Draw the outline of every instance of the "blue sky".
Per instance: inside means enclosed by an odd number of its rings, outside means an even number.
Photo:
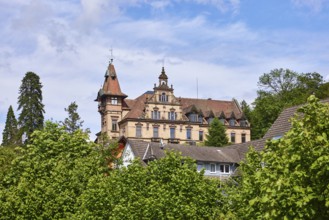
[[[43,95],[46,113],[45,118],[60,121],[67,117],[64,108],[75,100],[79,107],[78,111],[85,122],[84,126],[91,129],[93,139],[100,127],[100,119],[97,109],[97,103],[93,102],[102,83],[105,70],[110,57],[109,49],[113,48],[114,62],[122,89],[131,98],[135,98],[146,91],[151,90],[156,82],[164,61],[169,83],[174,85],[175,96],[207,98],[226,100],[236,99],[240,101],[245,100],[251,103],[256,96],[258,78],[264,73],[268,73],[275,68],[288,68],[298,72],[318,72],[329,81],[329,0],[159,0],[54,0],[50,1],[40,0],[0,0],[0,132],[2,133],[9,104],[17,109],[18,90],[22,79],[27,71],[33,71],[40,76],[43,86]],[[198,95],[196,91],[196,80],[198,84]],[[16,111],[16,118],[20,114]]]

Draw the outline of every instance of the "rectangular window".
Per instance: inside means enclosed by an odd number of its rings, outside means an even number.
[[[235,133],[231,133],[231,143],[235,143]]]
[[[158,127],[153,127],[153,136],[154,138],[158,138],[159,136],[159,132],[157,131],[159,131]]]
[[[117,105],[118,103],[118,98],[116,97],[111,97],[111,104],[113,105]]]
[[[136,125],[136,137],[142,137],[142,126],[140,125]]]
[[[151,112],[152,114],[152,119],[160,119],[160,112],[157,110],[155,110]]]
[[[112,131],[117,131],[117,120],[116,119],[112,119]]]
[[[198,122],[198,115],[196,114],[190,114],[188,117],[191,122]]]
[[[175,138],[175,128],[170,128],[170,138],[173,139]]]
[[[220,167],[220,173],[228,173],[226,174],[230,173],[230,166],[227,164],[221,164]]]
[[[247,123],[246,125],[246,120],[241,120],[240,123],[241,128],[242,127],[246,127]]]
[[[246,134],[242,133],[244,134],[241,134],[241,142],[244,143],[246,142]]]
[[[186,137],[189,141],[191,138],[191,128],[187,128],[186,131]]]
[[[216,171],[216,164],[211,163],[210,166],[210,173],[215,173]]]
[[[203,131],[199,131],[199,141],[203,141]]]
[[[173,111],[169,112],[168,113],[168,119],[171,120],[176,120],[176,116],[177,114]]]
[[[235,126],[235,119],[230,119],[229,122],[230,127],[231,126]]]
[[[197,171],[201,171],[204,167],[203,163],[198,163],[197,166]]]

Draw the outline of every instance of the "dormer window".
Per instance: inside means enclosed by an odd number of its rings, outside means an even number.
[[[167,93],[162,93],[159,97],[159,101],[162,102],[168,102],[168,95],[165,94]]]
[[[218,120],[224,125],[225,124],[225,120],[226,119],[222,118]]]
[[[246,120],[240,120],[240,126],[242,127],[246,127],[247,125],[247,124]]]
[[[232,117],[229,121],[229,125],[231,126],[235,126],[235,119],[233,118]]]
[[[212,124],[211,123],[214,119],[215,118],[211,117],[207,119],[208,124]]]
[[[194,113],[191,114],[190,113],[188,117],[191,122],[198,122],[198,114]]]

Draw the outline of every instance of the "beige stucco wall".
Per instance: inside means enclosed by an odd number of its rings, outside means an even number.
[[[208,132],[208,127],[204,127],[199,125],[192,125],[171,123],[167,123],[161,122],[155,123],[154,119],[153,122],[144,122],[130,121],[125,123],[120,126],[120,135],[123,135],[128,138],[145,139],[143,140],[150,141],[153,136],[153,127],[158,125],[159,129],[159,137],[163,139],[164,142],[167,142],[170,137],[170,128],[171,126],[175,127],[175,138],[179,139],[180,143],[185,143],[191,141],[195,141],[196,143],[204,141]],[[246,135],[246,141],[250,141],[250,131],[247,129],[235,128],[237,129],[227,129],[226,132],[227,136],[230,140],[231,133],[234,132],[236,137],[236,143],[241,143],[241,136],[244,132]],[[136,126],[137,124],[141,125],[142,129],[142,138],[136,138]],[[191,140],[186,139],[187,134],[187,127],[191,127]],[[199,131],[204,131],[203,141],[199,141]]]

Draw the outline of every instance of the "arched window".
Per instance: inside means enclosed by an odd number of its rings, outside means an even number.
[[[159,99],[160,102],[168,102],[168,95],[167,97],[166,93],[163,92],[160,96]]]

